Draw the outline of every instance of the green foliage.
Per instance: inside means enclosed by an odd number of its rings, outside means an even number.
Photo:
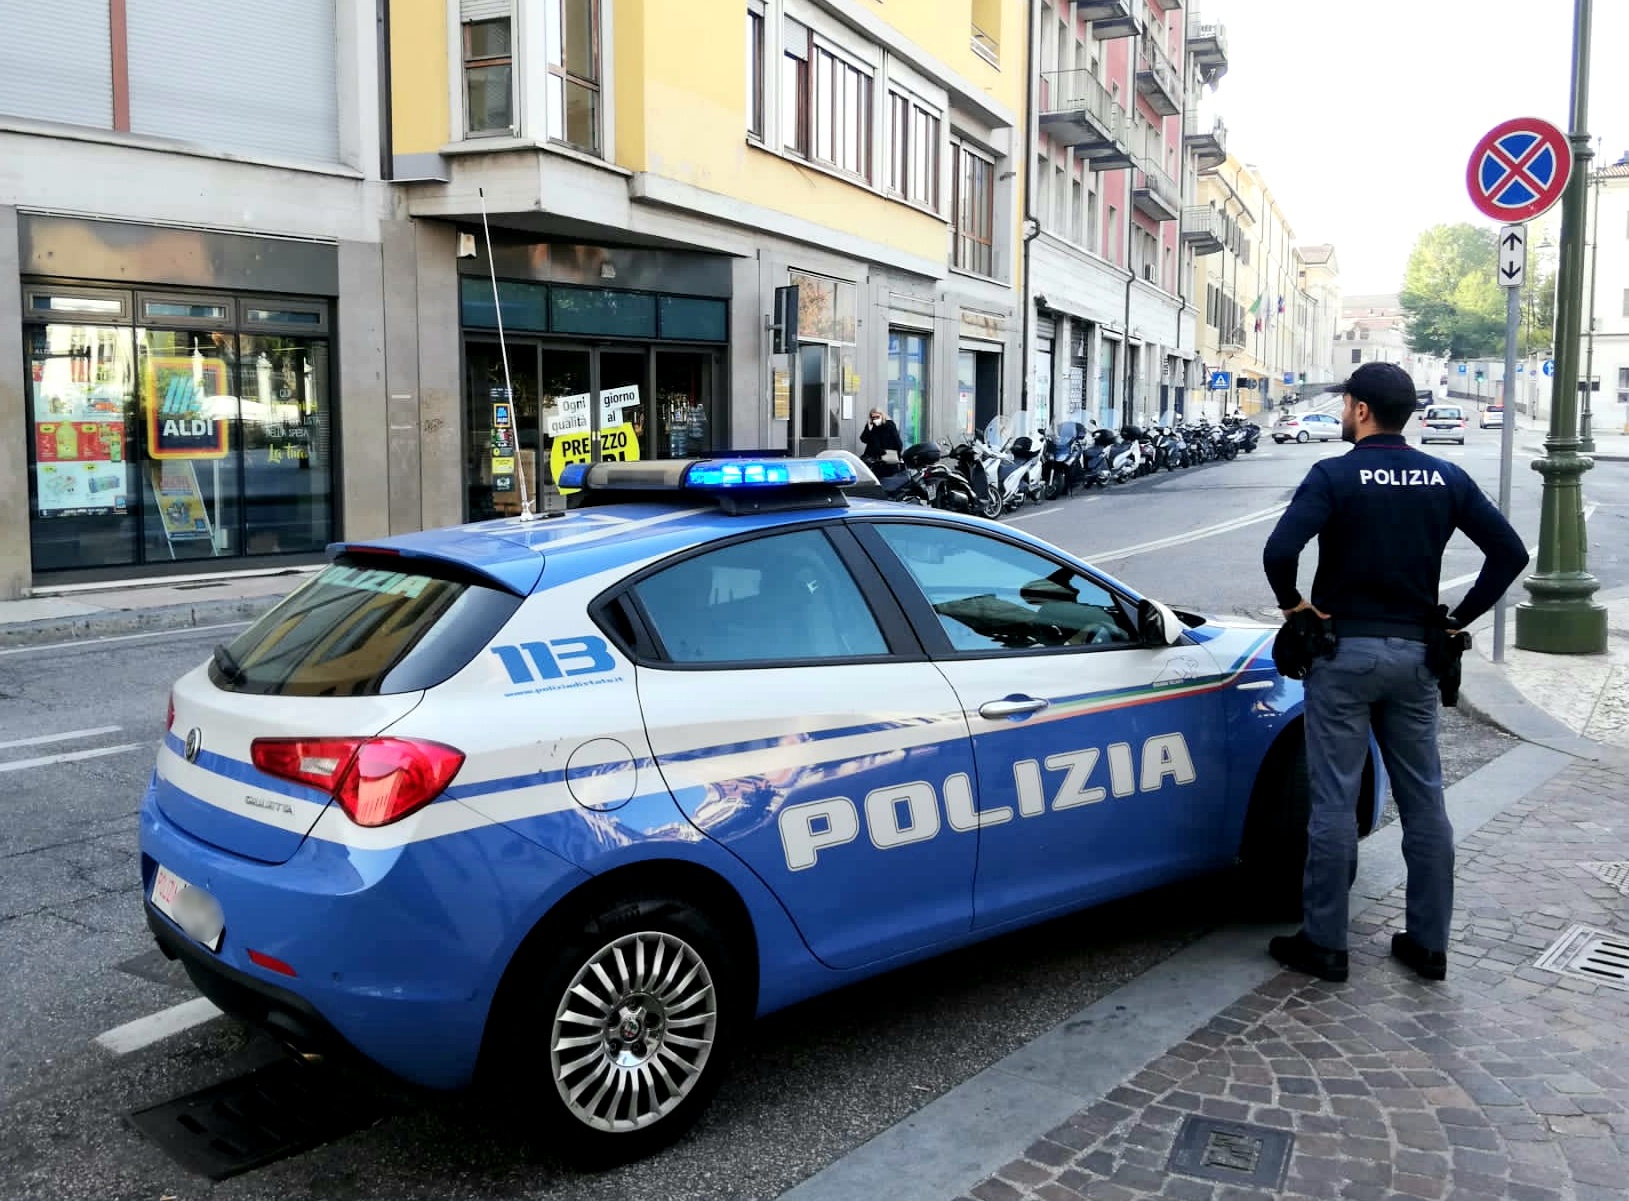
[[[1505,298],[1496,278],[1497,232],[1462,223],[1432,227],[1421,234],[1409,258],[1400,300],[1407,319],[1407,336],[1412,350],[1457,359],[1495,357],[1503,352]]]

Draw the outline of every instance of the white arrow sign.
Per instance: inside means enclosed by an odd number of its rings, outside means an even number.
[[[1518,289],[1523,286],[1526,266],[1526,231],[1524,225],[1517,224],[1502,226],[1499,236],[1497,276],[1499,285]]]

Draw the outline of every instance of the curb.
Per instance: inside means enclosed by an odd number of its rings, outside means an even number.
[[[1604,451],[1592,451],[1590,452],[1579,452],[1598,462],[1629,462],[1629,452]],[[1522,452],[1542,457],[1546,452],[1542,445],[1524,445],[1520,448]]]
[[[0,648],[24,648],[43,644],[66,643],[116,635],[183,630],[195,627],[254,620],[285,598],[283,594],[213,600],[141,609],[113,609],[65,618],[54,618],[0,625]]]

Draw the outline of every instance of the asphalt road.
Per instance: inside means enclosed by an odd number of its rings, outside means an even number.
[[[546,1198],[619,1199],[772,1197],[1204,933],[1222,906],[1226,884],[1206,880],[1093,911],[956,954],[778,1014],[757,1027],[738,1067],[696,1133],[658,1159],[598,1176],[575,1175],[541,1155],[482,1109],[459,1100],[406,1100],[359,1132],[218,1185],[189,1175],[126,1124],[125,1113],[241,1074],[280,1055],[265,1039],[219,1017],[123,1054],[97,1044],[98,1035],[193,1000],[186,978],[153,951],[140,915],[133,817],[163,724],[167,683],[205,656],[216,633],[136,637],[64,648],[0,652],[0,776],[8,819],[0,828],[0,1192],[8,1198]],[[1258,569],[1262,541],[1311,459],[1342,447],[1264,445],[1256,454],[1017,514],[1020,525],[1088,556],[1150,595],[1211,611],[1264,616],[1273,604]],[[1629,583],[1623,552],[1629,508],[1629,464],[1602,464],[1586,479],[1594,569],[1608,588]],[[1444,750],[1449,779],[1457,779],[1508,748],[1510,740],[1454,711],[1444,713]],[[1497,432],[1472,430],[1466,448],[1445,448],[1493,492],[1497,477]],[[1518,525],[1531,544],[1537,529],[1538,477],[1518,461],[1514,506]],[[1475,571],[1475,550],[1455,547],[1443,572],[1450,579]]]

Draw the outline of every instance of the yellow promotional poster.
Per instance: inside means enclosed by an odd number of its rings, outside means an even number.
[[[550,455],[551,477],[557,482],[566,466],[573,463],[587,463],[593,461],[593,449],[594,435],[585,432],[555,436]],[[640,457],[639,443],[636,431],[630,422],[600,430],[600,460],[605,461],[637,461]],[[579,490],[574,488],[557,488],[561,495],[569,495]]]
[[[155,497],[167,539],[171,541],[211,537],[212,533],[204,500],[195,470],[190,461],[155,464],[152,470]]]
[[[494,456],[491,460],[491,471],[494,476],[513,474],[515,468],[515,460],[513,456],[504,457]]]

